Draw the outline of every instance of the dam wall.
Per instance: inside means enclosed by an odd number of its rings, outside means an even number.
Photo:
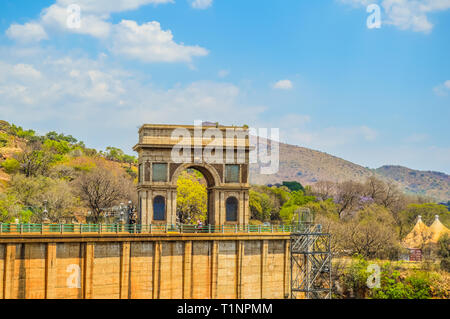
[[[0,299],[236,299],[244,299],[285,298],[289,296],[290,274],[289,233],[195,234],[127,234],[64,234],[42,235],[37,234],[5,235],[0,236]]]

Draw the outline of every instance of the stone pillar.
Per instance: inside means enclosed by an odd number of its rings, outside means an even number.
[[[84,256],[84,266],[83,289],[83,298],[86,299],[91,299],[93,296],[93,282],[94,260],[94,243],[90,242],[86,242],[88,243],[85,243]]]
[[[261,299],[267,298],[269,294],[266,292],[267,288],[265,284],[264,280],[270,276],[267,265],[268,263],[268,240],[262,240],[261,251]]]
[[[218,272],[218,244],[217,240],[212,242],[211,263],[211,299],[217,299],[217,292]]]
[[[174,210],[175,209],[176,211],[176,207],[173,207],[172,204],[172,193],[170,189],[166,191],[166,212],[167,210],[166,223],[169,224],[174,224],[173,220]]]
[[[121,244],[120,267],[120,299],[128,299],[129,297],[129,285],[130,263],[130,242],[122,242]]]
[[[161,249],[162,249],[160,240],[155,243],[153,266],[153,299],[159,299],[160,297],[160,276],[161,256]]]
[[[14,290],[14,277],[16,253],[16,244],[5,244],[5,261],[4,261],[3,294],[4,299],[12,299]]]
[[[245,197],[243,192],[240,192],[239,195],[239,200],[238,217],[238,221],[239,225],[244,225],[245,223],[245,202]]]
[[[46,285],[45,290],[45,299],[56,299],[56,284],[57,280],[56,257],[56,243],[48,243],[46,249],[45,278]]]
[[[242,272],[243,268],[242,265],[244,252],[244,248],[243,241],[239,240],[237,244],[237,256],[236,260],[237,266],[236,264],[237,269],[236,284],[237,299],[242,299]]]
[[[147,225],[148,223],[148,200],[147,195],[148,197],[148,192],[146,191],[142,191],[140,195],[142,205],[141,210],[141,217],[139,223],[143,225]]]
[[[284,297],[288,296],[288,299],[290,296],[290,247],[290,240],[285,240],[284,262]]]
[[[186,240],[184,249],[183,268],[183,298],[186,299],[191,299],[192,297],[192,241],[187,241]]]
[[[148,191],[147,204],[147,209],[146,213],[147,217],[147,224],[149,224],[149,225],[153,223],[153,192],[151,189]]]

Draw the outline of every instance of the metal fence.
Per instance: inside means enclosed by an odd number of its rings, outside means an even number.
[[[160,224],[149,225],[131,224],[4,224],[0,223],[0,235],[17,234],[87,234],[97,233],[99,234],[126,233],[144,234],[159,233],[277,233],[281,232],[286,233],[297,231],[298,226],[282,225],[272,225],[268,226],[258,225],[220,225],[216,226],[212,225],[192,225],[180,224],[176,225]]]

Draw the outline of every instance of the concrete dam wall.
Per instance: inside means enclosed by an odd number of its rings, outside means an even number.
[[[289,294],[290,276],[289,233],[225,234],[121,234],[21,235],[0,235],[0,299],[21,299],[25,298],[52,299],[68,298],[75,299],[210,299],[286,298]]]

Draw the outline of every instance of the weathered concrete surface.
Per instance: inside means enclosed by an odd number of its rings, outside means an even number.
[[[68,235],[41,236],[37,235],[1,235],[0,240],[0,298],[11,299],[20,298],[56,299],[64,298],[69,299],[96,298],[111,299],[128,298],[153,299],[166,298],[170,299],[249,298],[283,298],[289,294],[289,235],[285,233],[270,233],[266,234],[170,234]]]

